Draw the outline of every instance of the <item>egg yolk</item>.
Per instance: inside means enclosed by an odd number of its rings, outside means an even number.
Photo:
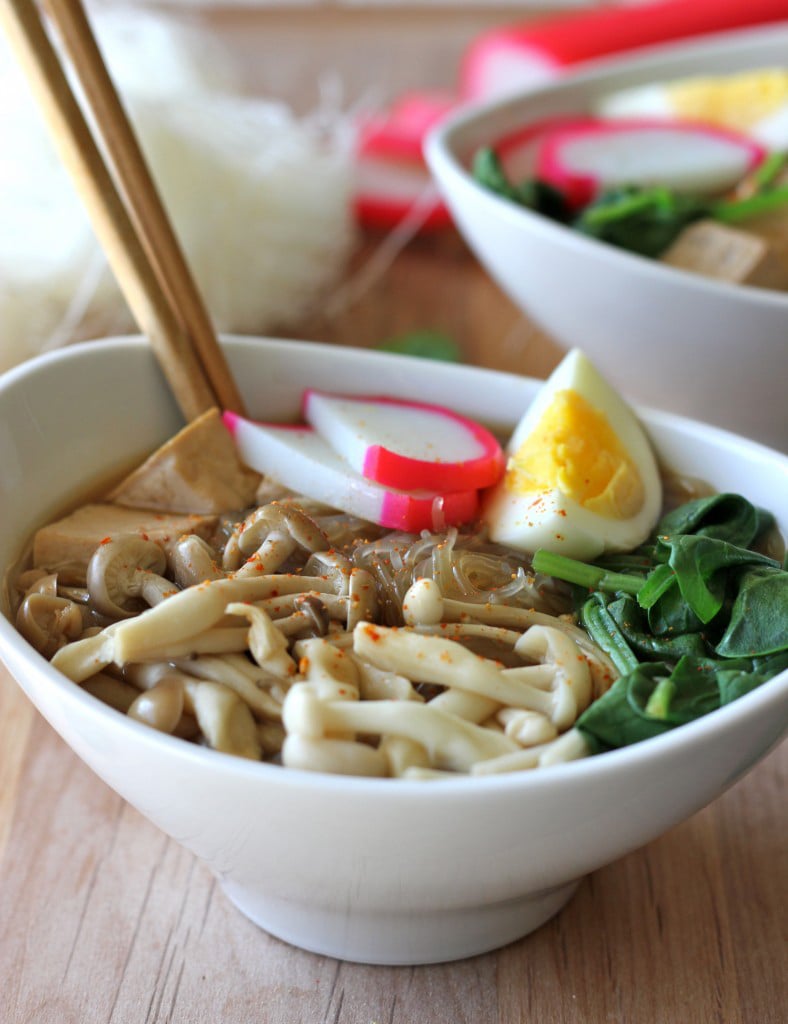
[[[705,121],[741,131],[745,131],[767,116],[776,112],[788,102],[788,71],[773,69],[764,71],[748,72],[717,78],[705,78],[689,79],[674,83],[668,87],[671,106],[675,113],[686,119]]]
[[[558,391],[534,430],[508,461],[504,487],[520,495],[557,489],[565,496],[598,515],[614,519],[627,519],[638,513],[645,499],[645,490],[640,474],[604,415],[573,389]]]

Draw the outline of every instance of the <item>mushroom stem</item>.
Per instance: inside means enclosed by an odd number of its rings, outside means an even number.
[[[576,716],[576,706],[567,687],[554,692],[536,688],[522,680],[529,669],[503,670],[490,660],[477,656],[457,642],[439,637],[420,634],[408,629],[393,629],[361,622],[354,631],[354,651],[380,667],[392,669],[419,680],[457,688],[494,701],[498,704],[538,711],[544,714],[561,730],[573,723]],[[534,666],[541,676],[543,668]]]
[[[583,758],[592,753],[582,734],[576,729],[571,729],[553,741],[478,763],[471,768],[471,775],[491,775],[549,766]]]
[[[224,568],[239,577],[276,572],[299,547],[308,553],[326,550],[329,546],[326,536],[312,519],[295,506],[272,502],[257,509],[238,526],[225,547],[223,562]]]
[[[414,582],[406,593],[403,602],[403,615],[406,625],[412,626],[433,625],[443,622],[475,622],[522,631],[537,623],[548,624],[554,622],[553,617],[541,612],[503,604],[465,602],[445,597],[441,592],[439,584],[432,579],[423,578]]]
[[[594,693],[598,696],[605,692],[617,677],[618,673],[609,658],[591,642],[585,632],[566,617],[556,617],[543,612],[503,604],[463,602],[444,597],[438,584],[432,579],[423,578],[416,581],[408,590],[403,600],[403,613],[406,624],[412,626],[430,626],[448,622],[478,623],[525,632],[535,626],[544,626],[561,632],[576,644],[584,654],[590,670]]]
[[[425,704],[406,701],[322,701],[303,684],[295,684],[288,693],[283,706],[283,723],[288,733],[309,739],[320,739],[329,734],[341,732],[403,736],[420,744],[427,750],[433,765],[455,771],[467,771],[478,761],[517,751],[517,745],[502,733],[480,727]]]

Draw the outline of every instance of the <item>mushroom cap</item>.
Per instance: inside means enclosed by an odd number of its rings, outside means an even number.
[[[253,555],[272,534],[291,539],[297,545],[311,553],[326,550],[330,545],[327,537],[317,524],[297,506],[274,501],[257,509],[235,528],[225,547],[223,562],[224,568],[229,571],[237,570],[244,560]]]
[[[186,534],[173,545],[169,556],[171,572],[178,586],[183,587],[210,580],[223,578],[224,574],[219,565],[220,557],[207,541],[196,534]]]
[[[267,535],[274,531],[288,533],[298,545],[310,552],[322,551],[328,547],[328,539],[316,522],[298,507],[277,502],[273,502],[258,509],[254,517],[253,530],[248,528],[242,535],[240,541],[241,548],[246,554],[250,554],[259,547]]]
[[[353,564],[350,559],[338,552],[324,548],[313,552],[309,557],[304,567],[304,575],[325,578],[330,581],[335,593],[339,596],[347,596],[349,592],[351,575],[354,570]]]
[[[87,583],[91,601],[96,610],[109,617],[116,618],[129,618],[144,608],[145,604],[139,600],[145,574],[162,575],[166,569],[167,561],[164,551],[155,543],[138,536],[129,534],[101,543],[90,558],[87,573]]]
[[[78,638],[83,630],[83,618],[79,606],[72,601],[53,594],[34,591],[27,596],[18,609],[16,623],[18,630],[44,657],[50,658],[70,641]]]

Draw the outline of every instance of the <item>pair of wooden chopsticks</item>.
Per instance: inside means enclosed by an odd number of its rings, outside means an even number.
[[[0,0],[0,19],[44,113],[62,161],[71,174],[90,215],[93,227],[141,331],[147,335],[172,391],[185,417],[190,420],[215,405],[243,413],[242,400],[128,119],[103,60],[80,0],[47,0],[46,9],[81,86],[95,126],[96,142],[52,43],[35,0]]]

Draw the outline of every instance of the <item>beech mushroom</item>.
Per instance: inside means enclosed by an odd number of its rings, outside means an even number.
[[[313,639],[299,643],[299,672],[313,691],[322,699],[343,700],[358,700],[360,693],[360,675],[358,666],[350,655],[322,639]]]
[[[575,701],[578,714],[585,710],[591,702],[592,694],[592,684],[590,672],[587,662],[572,640],[559,630],[543,626],[533,626],[522,635],[515,645],[515,651],[520,655],[550,666],[554,672],[553,689],[564,683],[570,688]]]
[[[223,565],[226,570],[235,572],[236,576],[271,573],[279,569],[296,550],[300,548],[308,553],[324,550],[329,547],[328,539],[313,520],[296,507],[273,502],[258,509],[236,528],[224,549]]]
[[[262,745],[258,732],[258,727],[246,698],[249,692],[239,695],[232,686],[212,680],[202,680],[166,662],[128,665],[123,674],[143,691],[128,710],[130,716],[161,731],[182,735],[202,734],[208,744],[215,749],[257,760],[262,756]]]
[[[25,598],[17,612],[16,627],[29,643],[46,658],[51,659],[56,652],[79,637],[83,629],[83,619],[80,607],[70,600],[59,597],[47,592],[34,591]]]
[[[504,728],[505,733],[517,742],[520,746],[527,747],[543,744],[556,738],[558,734],[557,729],[547,717],[538,712],[513,708],[502,708],[497,713],[496,718]]]
[[[201,537],[196,534],[186,534],[173,545],[169,555],[171,570],[175,581],[180,589],[209,580],[220,579],[225,575],[219,563],[219,557],[212,547]]]
[[[551,742],[528,748],[475,764],[471,769],[472,775],[488,775],[518,771],[553,765],[583,758],[590,755],[591,750],[581,732],[573,728]]]
[[[99,672],[89,678],[82,686],[84,690],[108,705],[125,714],[134,702],[140,695],[140,691],[134,686],[125,681],[105,673]]]
[[[275,675],[286,677],[296,675],[296,666],[288,651],[288,643],[286,637],[276,627],[268,615],[259,606],[240,602],[235,602],[227,605],[226,613],[247,618],[249,623],[248,638],[248,647],[257,664]]]
[[[171,674],[164,674],[160,680],[150,689],[140,694],[128,708],[128,715],[158,730],[169,734],[173,732],[181,719],[184,709],[184,686],[182,680]]]
[[[361,622],[354,631],[354,648],[356,653],[382,667],[393,669],[412,678],[464,690],[504,705],[539,711],[544,714],[561,730],[571,725],[576,717],[576,705],[568,686],[553,691],[545,691],[525,682],[529,668],[507,670],[501,669],[493,661],[477,656],[457,642],[440,637],[420,634],[408,629],[392,629]]]
[[[329,621],[344,621],[346,631],[350,632],[359,621],[364,621],[373,617],[377,608],[377,600],[374,579],[364,570],[354,569],[345,580],[344,593],[312,591],[308,589],[314,581],[320,577],[304,576],[284,577],[303,581],[304,589],[301,593],[294,591],[265,598],[255,603],[270,614],[279,628],[290,635],[300,632],[305,626],[302,613],[307,611],[313,619],[318,635],[328,633]],[[302,615],[286,625],[284,621],[285,616],[277,613],[288,613],[293,616],[300,611]]]
[[[248,706],[255,716],[277,720],[281,719],[281,704],[264,686],[266,679],[258,668],[241,655],[226,655],[220,657],[206,656],[181,661],[177,658],[173,665],[185,675],[193,679],[219,683],[235,692]]]
[[[432,765],[455,771],[468,771],[475,762],[518,750],[516,744],[503,734],[471,723],[425,704],[403,701],[324,701],[311,691],[307,684],[296,683],[288,693],[283,706],[283,723],[288,734],[285,751],[291,735],[315,741],[340,732],[403,736],[423,746],[428,753]]]
[[[318,550],[310,555],[304,566],[304,576],[319,577],[330,582],[334,593],[340,596],[348,596],[351,574],[354,568],[352,562],[345,556],[332,550]]]
[[[435,625],[442,622],[476,622],[524,631],[534,626],[540,625],[556,629],[568,636],[584,652],[591,673],[595,696],[599,696],[606,691],[619,674],[607,655],[594,645],[584,631],[565,617],[557,617],[535,610],[494,603],[479,604],[470,602],[462,602],[444,597],[439,586],[434,580],[423,578],[416,581],[408,590],[403,600],[403,613],[406,624],[412,626]]]
[[[256,725],[248,706],[233,690],[219,683],[203,682],[193,688],[191,695],[194,711],[202,733],[208,743],[213,749],[254,760],[260,760],[263,752]]]
[[[423,745],[411,739],[401,736],[390,735],[383,738],[378,748],[386,758],[389,770],[388,774],[393,777],[402,777],[408,772],[415,768],[422,769],[429,769],[430,765],[429,753]]]
[[[403,615],[406,625],[434,625],[442,622],[473,621],[521,631],[538,622],[552,622],[553,618],[545,613],[501,604],[464,602],[445,597],[436,581],[428,578],[420,578],[413,583],[403,598]]]
[[[357,741],[332,738],[315,739],[298,735],[287,735],[282,746],[282,763],[287,767],[311,771],[367,777],[385,777],[388,773],[388,762],[385,754],[376,748]]]
[[[131,661],[145,660],[173,645],[196,638],[205,631],[219,624],[225,615],[228,604],[235,602],[253,602],[269,594],[271,586],[271,577],[227,577],[187,588],[174,594],[166,600],[134,617],[115,623],[111,646],[112,652],[110,659],[121,665]]]
[[[176,585],[162,575],[167,568],[167,559],[164,552],[157,544],[134,535],[125,535],[120,537],[102,542],[96,549],[88,564],[87,582],[92,604],[101,614],[113,619],[131,618],[141,610],[141,601],[148,605],[156,605],[165,597],[179,591]]]

